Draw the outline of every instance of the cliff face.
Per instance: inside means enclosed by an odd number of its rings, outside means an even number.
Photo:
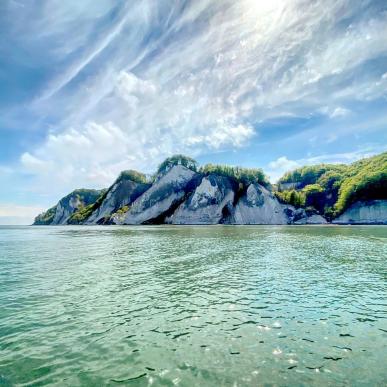
[[[152,183],[147,184],[145,176],[134,171],[124,171],[107,191],[85,190],[76,190],[59,201],[58,204],[36,218],[34,224],[40,225],[57,224],[192,224],[272,224],[277,225],[294,224],[298,225],[309,224],[324,224],[328,221],[313,208],[297,208],[279,201],[268,183],[264,185],[232,177],[227,171],[209,172],[198,172],[186,166],[178,164],[162,170]],[[355,203],[333,222],[337,224],[387,224],[387,199]]]
[[[158,177],[151,187],[133,202],[126,213],[121,215],[116,215],[112,217],[112,222],[116,224],[157,224],[164,223],[165,218],[169,216],[184,199],[187,193],[194,188],[196,173],[193,171],[181,165],[177,165],[164,174]]]
[[[78,210],[91,204],[95,203],[98,198],[102,192],[101,190],[95,190],[82,189],[74,191],[60,200],[57,205],[51,208],[47,211],[39,215],[35,218],[34,225],[57,225],[66,224],[71,216]]]
[[[235,183],[226,177],[211,174],[208,176],[202,177],[201,181],[195,190],[177,209],[167,220],[168,223],[177,224],[217,224],[226,221],[231,214],[235,195]]]
[[[205,175],[196,172],[182,165],[176,165],[161,173],[152,184],[147,184],[133,180],[130,176],[120,176],[116,181],[106,192],[90,190],[81,190],[75,191],[59,201],[57,205],[43,214],[37,217],[34,224],[67,224],[74,223],[74,216],[83,211],[82,216],[77,217],[77,224],[198,224],[293,224],[324,223],[325,219],[316,215],[310,217],[302,210],[280,203],[270,190],[259,184],[251,184],[241,191],[241,186],[234,179],[212,173]]]
[[[273,193],[263,186],[258,184],[251,184],[245,193],[236,204],[230,224],[250,224],[261,225],[270,224],[274,225],[295,224],[301,225],[304,224],[324,224],[328,222],[320,215],[313,213],[309,213],[302,208],[297,209],[290,205],[281,204]]]
[[[374,200],[372,201],[360,201],[355,203],[351,206],[341,215],[331,223],[338,224],[387,224],[387,200]]]
[[[285,212],[286,206],[280,204],[276,197],[267,189],[261,185],[257,184],[251,184],[247,189],[246,194],[242,196],[235,207],[233,223],[236,224],[287,224],[292,222]]]
[[[125,179],[120,177],[109,189],[106,194],[99,207],[93,211],[90,217],[85,222],[85,224],[96,224],[109,222],[112,214],[125,206],[129,206],[151,186],[149,184],[139,183],[133,181],[129,179]]]
[[[131,205],[126,213],[113,215],[112,222],[116,224],[160,224],[164,223],[175,224],[313,224],[327,223],[324,218],[315,214],[308,214],[302,209],[296,209],[291,206],[281,204],[270,190],[259,184],[250,184],[241,197],[239,184],[229,177],[210,174],[206,176],[197,173],[183,166],[179,165],[172,168],[164,175],[158,178],[154,184],[136,200]]]

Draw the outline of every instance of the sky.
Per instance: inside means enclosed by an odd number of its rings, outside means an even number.
[[[262,168],[274,182],[286,171],[305,164],[349,162],[387,150],[387,2],[360,0],[196,0],[192,1],[166,0],[119,1],[105,0],[1,0],[0,5],[0,224],[29,224],[37,213],[53,205],[64,195],[77,188],[104,188],[111,184],[122,169],[136,169],[150,174],[164,158],[177,153],[189,155],[203,164],[210,162]]]

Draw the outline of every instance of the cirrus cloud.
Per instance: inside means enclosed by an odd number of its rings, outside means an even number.
[[[50,3],[46,0],[27,28],[23,29],[30,6],[10,10],[9,20],[15,19],[13,37],[17,44],[47,47],[44,59],[54,67],[34,92],[27,110],[44,123],[46,132],[43,141],[33,144],[20,158],[23,170],[35,176],[34,189],[45,191],[54,185],[62,192],[80,186],[100,187],[108,185],[121,169],[134,168],[149,171],[163,158],[173,153],[188,153],[194,156],[216,151],[240,149],[254,141],[258,141],[268,122],[279,117],[306,118],[317,116],[327,120],[344,123],[357,113],[352,104],[386,97],[386,76],[381,61],[387,54],[387,9],[382,3],[370,1],[351,3],[347,0],[308,1],[302,0],[279,0],[268,2],[249,0],[216,2],[209,0],[190,1],[185,3],[144,1],[140,2],[116,4],[103,0],[96,8],[75,1]],[[276,173],[296,164],[285,157],[280,157],[268,166]],[[341,133],[329,137],[330,143],[337,142]]]

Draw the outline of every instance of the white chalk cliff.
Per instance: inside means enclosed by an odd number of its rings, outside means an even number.
[[[387,224],[387,200],[373,200],[371,201],[360,201],[355,203],[351,206],[341,215],[331,223],[338,224]]]
[[[294,224],[298,225],[313,224],[324,224],[328,221],[312,209],[297,208],[280,202],[272,191],[269,183],[265,186],[257,183],[246,185],[234,178],[214,173],[203,174],[180,164],[172,166],[161,173],[150,183],[146,183],[145,177],[138,179],[129,173],[123,173],[107,191],[83,190],[76,190],[59,201],[58,204],[36,218],[35,224],[136,224],[232,224],[239,225],[246,224],[255,225],[266,224],[279,225]],[[355,203],[332,222],[338,224],[387,224],[387,199]]]
[[[168,223],[177,224],[216,224],[221,223],[224,218],[231,212],[235,194],[232,184],[228,178],[222,176],[211,175],[203,177],[200,184],[186,201],[181,204],[177,209],[167,220]]]
[[[173,210],[174,206],[178,205],[185,196],[189,184],[195,176],[195,172],[181,165],[177,165],[169,170],[167,173],[159,177],[151,187],[132,203],[128,211],[123,217],[117,216],[113,217],[112,221],[116,224],[132,224],[155,223],[162,223],[163,219],[169,212]]]

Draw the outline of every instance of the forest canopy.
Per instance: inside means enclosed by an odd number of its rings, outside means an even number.
[[[206,164],[199,169],[199,172],[205,175],[215,174],[231,178],[247,186],[247,185],[256,183],[266,185],[269,183],[262,169],[258,168],[245,168],[236,166],[236,167],[226,165],[222,165]]]
[[[387,199],[387,152],[376,156],[360,160],[349,165],[339,164],[323,164],[298,168],[292,171],[287,173],[279,180],[277,196],[281,201],[291,204],[297,207],[313,207],[329,219],[339,215],[353,203],[360,200],[364,200]],[[293,189],[281,189],[284,183],[294,183]]]

